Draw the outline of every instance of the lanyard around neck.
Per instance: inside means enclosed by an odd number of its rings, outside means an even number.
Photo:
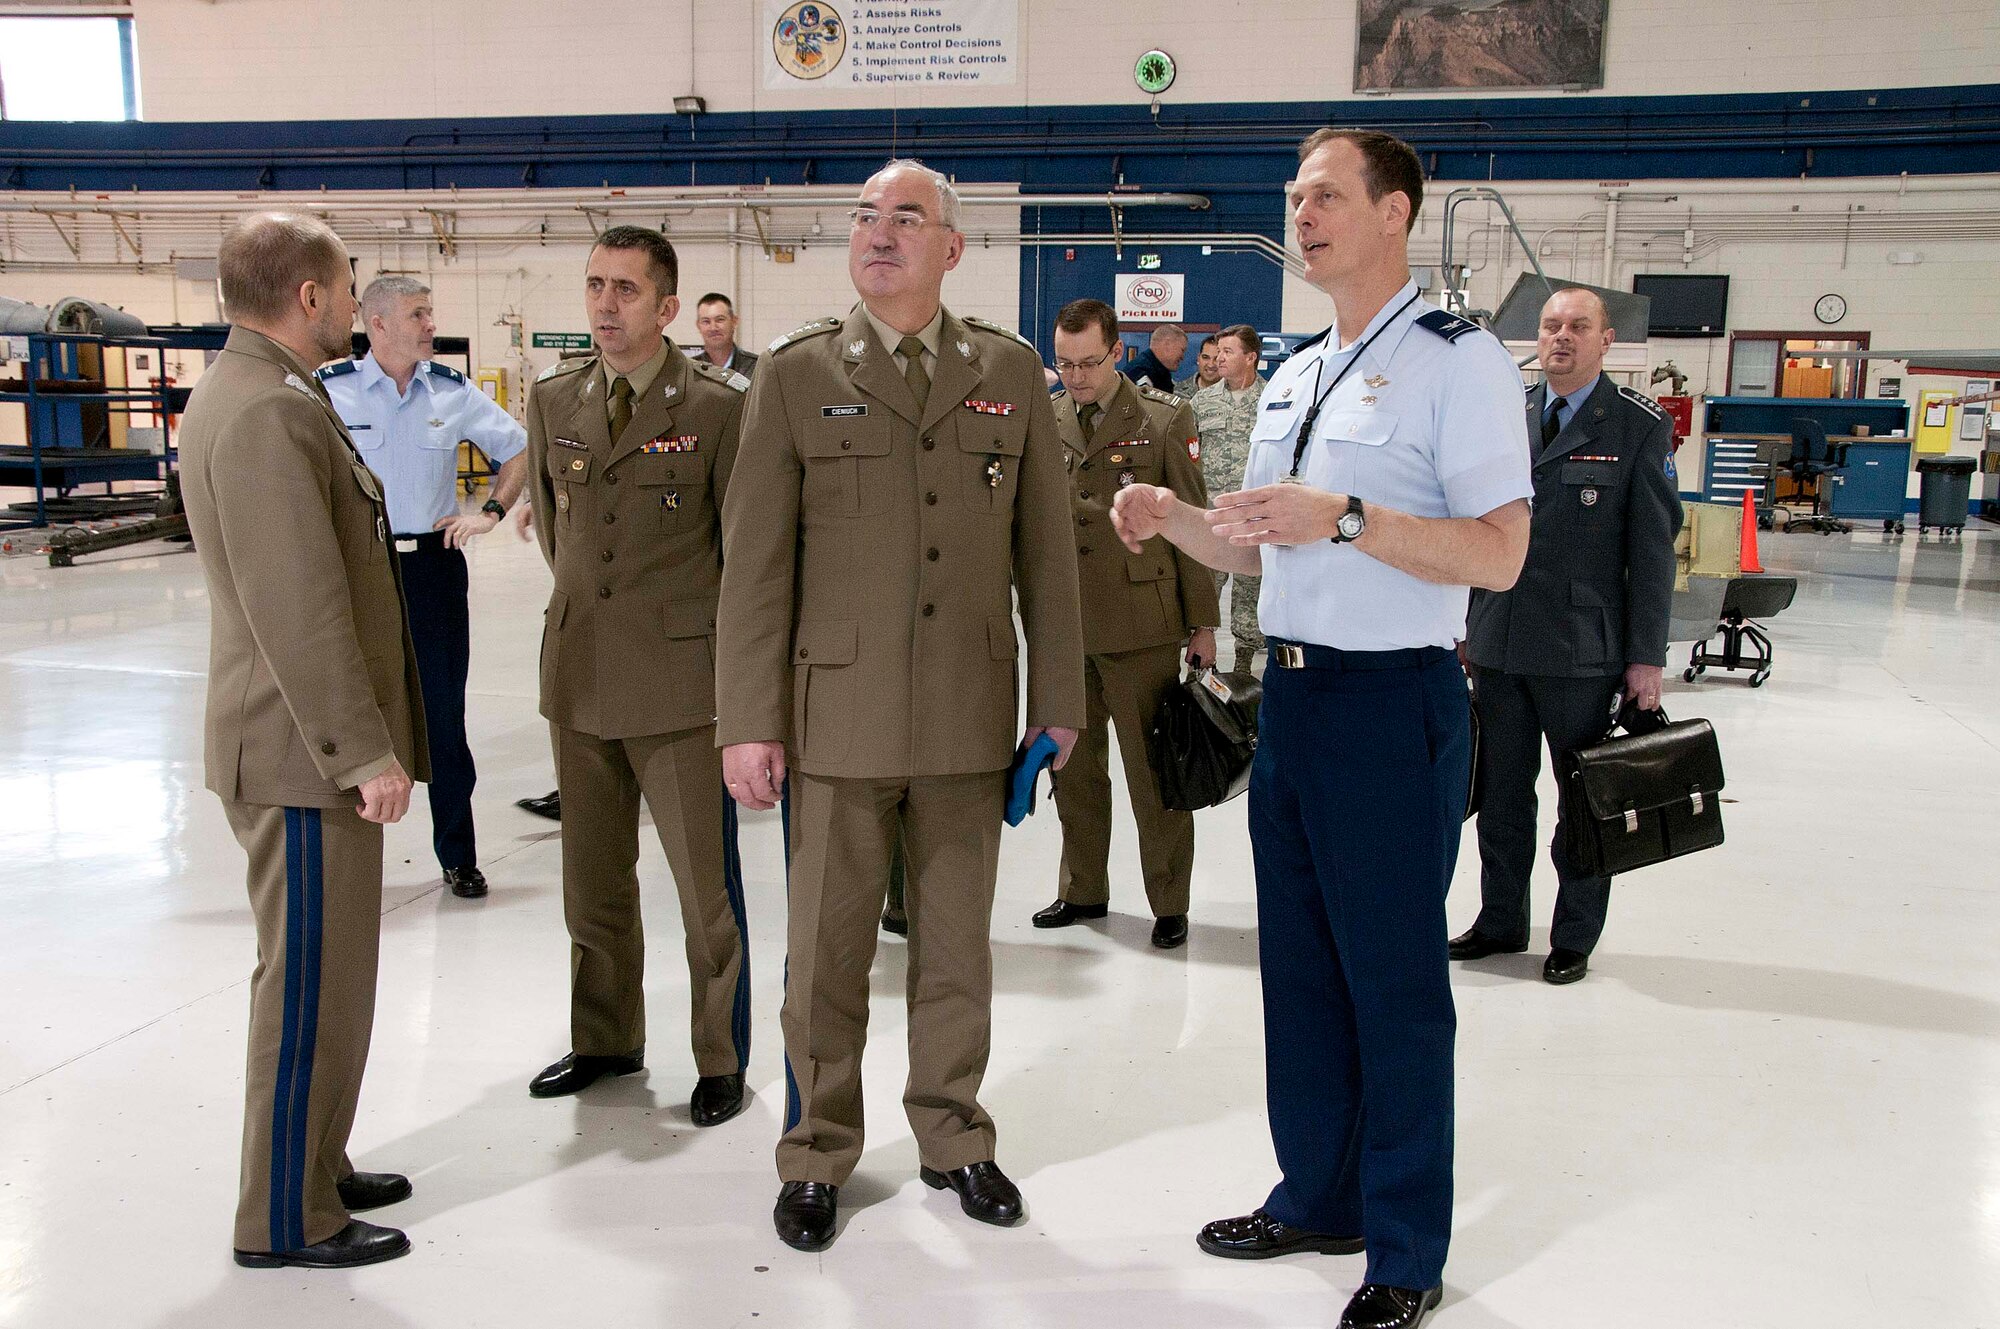
[[[1319,380],[1324,367],[1324,357],[1319,358],[1315,371],[1314,399],[1301,424],[1288,477],[1295,480],[1299,477],[1302,460],[1318,416],[1323,406],[1374,340],[1395,323],[1396,319],[1420,297],[1421,292],[1412,295],[1355,348],[1351,357],[1323,392],[1319,390]]]

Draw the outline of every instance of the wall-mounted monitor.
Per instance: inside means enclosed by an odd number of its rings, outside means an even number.
[[[1650,298],[1649,332],[1652,337],[1717,338],[1724,336],[1729,283],[1728,275],[1663,273],[1659,274],[1636,274],[1633,279],[1633,293]]]

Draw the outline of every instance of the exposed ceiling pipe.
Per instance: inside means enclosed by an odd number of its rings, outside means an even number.
[[[1650,196],[1669,194],[1683,198],[1718,195],[1877,194],[1905,195],[1931,193],[1987,192],[2000,194],[2000,175],[1904,175],[1889,177],[1710,179],[1644,179],[1609,181],[1427,181],[1429,191],[1476,186],[1496,188],[1508,198],[1623,193],[1628,202],[1643,202]]]

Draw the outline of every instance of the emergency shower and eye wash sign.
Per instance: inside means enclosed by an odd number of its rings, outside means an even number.
[[[765,0],[764,86],[771,89],[808,88],[987,86],[1015,84],[1019,60],[1017,0]]]

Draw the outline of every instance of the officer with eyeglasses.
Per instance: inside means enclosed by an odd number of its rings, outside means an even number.
[[[1127,487],[1113,510],[1128,547],[1157,533],[1222,571],[1264,574],[1259,613],[1270,651],[1248,813],[1257,880],[1269,1117],[1281,1179],[1259,1209],[1205,1226],[1197,1244],[1215,1256],[1252,1260],[1308,1252],[1367,1255],[1365,1279],[1338,1322],[1345,1329],[1412,1329],[1438,1304],[1452,1215],[1454,1011],[1447,969],[1445,903],[1469,791],[1471,752],[1468,686],[1452,650],[1465,631],[1469,587],[1509,588],[1526,556],[1532,490],[1518,370],[1493,336],[1422,301],[1408,271],[1407,236],[1422,200],[1422,171],[1409,145],[1379,132],[1326,129],[1305,139],[1290,201],[1308,280],[1334,299],[1338,322],[1278,368],[1264,394],[1243,491],[1219,495],[1206,513],[1155,487]]]
[[[1038,353],[1015,333],[944,308],[941,283],[963,254],[956,193],[947,178],[913,161],[893,161],[864,184],[850,239],[849,271],[861,301],[843,318],[819,319],[772,343],[750,391],[737,463],[725,505],[717,703],[726,784],[743,806],[763,810],[787,801],[789,917],[784,1032],[788,1092],[773,1226],[789,1246],[815,1252],[833,1241],[838,1194],[863,1154],[862,1071],[870,972],[887,868],[899,837],[907,857],[909,1075],[903,1099],[926,1186],[955,1191],[964,1213],[982,1222],[1013,1226],[1025,1217],[1021,1193],[996,1164],[996,1126],[978,1097],[990,1046],[992,963],[989,934],[1009,765],[1017,749],[1047,733],[1065,762],[1085,718],[1076,564],[1061,448]],[[1026,729],[1018,711],[1017,595],[1026,650]]]

